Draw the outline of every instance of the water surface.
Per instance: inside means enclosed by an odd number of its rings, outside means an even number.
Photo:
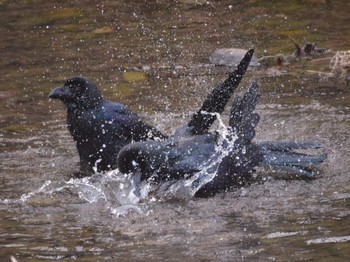
[[[292,260],[345,261],[350,260],[350,172],[349,163],[350,91],[343,76],[330,76],[330,60],[336,51],[349,50],[349,1],[311,1],[283,1],[273,4],[269,1],[154,1],[76,1],[69,3],[58,1],[1,1],[0,6],[1,59],[0,92],[0,261],[10,261],[11,255],[22,261],[143,261],[147,260],[164,261],[288,261]],[[163,131],[169,133],[186,121],[200,105],[208,91],[223,80],[228,69],[196,66],[209,63],[208,58],[215,49],[227,47],[248,48],[255,47],[258,57],[279,54],[291,54],[295,48],[289,37],[301,44],[311,42],[331,50],[328,54],[308,60],[296,61],[282,68],[272,67],[249,71],[238,93],[244,92],[250,79],[255,76],[260,79],[262,96],[257,111],[262,115],[255,140],[318,140],[327,146],[328,160],[321,166],[319,178],[311,181],[280,179],[280,174],[264,173],[264,182],[206,199],[180,199],[170,194],[153,193],[138,201],[130,193],[128,179],[115,173],[104,176],[95,175],[90,179],[76,179],[73,175],[78,169],[78,156],[73,142],[65,126],[64,106],[47,98],[49,91],[70,76],[82,74],[97,82],[106,98],[122,102]],[[135,72],[132,67],[152,66],[156,69],[151,72]]]

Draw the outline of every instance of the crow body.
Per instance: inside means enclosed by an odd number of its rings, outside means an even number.
[[[89,80],[83,77],[74,77],[67,80],[63,86],[53,89],[48,96],[53,99],[60,99],[64,104],[67,111],[67,126],[75,142],[80,158],[81,171],[88,173],[92,173],[94,168],[98,171],[105,171],[117,168],[117,157],[118,153],[123,146],[136,141],[144,141],[150,139],[164,139],[167,137],[150,125],[143,122],[141,118],[136,114],[130,111],[125,105],[107,100],[103,99],[95,84]]]
[[[224,130],[209,132],[199,135],[193,135],[193,127],[188,124],[181,128],[174,135],[163,141],[154,141],[140,142],[129,144],[122,148],[118,156],[118,166],[120,171],[124,173],[132,173],[136,176],[140,176],[141,180],[147,180],[158,183],[164,181],[196,177],[191,183],[195,195],[204,197],[248,184],[255,180],[253,174],[257,166],[265,167],[281,171],[286,171],[305,178],[315,177],[317,171],[312,168],[322,163],[327,158],[326,154],[309,155],[297,151],[301,149],[317,149],[323,147],[319,143],[311,142],[306,143],[288,142],[264,142],[256,143],[252,141],[255,135],[255,128],[259,121],[259,115],[254,111],[259,97],[258,83],[253,81],[248,91],[243,98],[236,98],[231,108],[229,124]]]
[[[94,83],[86,78],[77,76],[68,79],[62,87],[55,88],[50,92],[49,97],[53,99],[60,99],[64,104],[67,111],[67,126],[75,142],[80,158],[80,163],[81,171],[88,174],[97,171],[106,171],[118,168],[117,160],[117,156],[120,150],[126,145],[134,142],[152,140],[163,140],[168,137],[149,124],[143,122],[136,114],[132,112],[123,104],[105,100]],[[226,81],[213,90],[213,91],[204,102],[200,110],[194,115],[189,123],[193,134],[202,134],[207,132],[216,117],[206,113],[221,113],[224,109],[227,102],[245,74],[253,54],[254,50],[249,50],[236,69],[229,76]]]
[[[85,172],[106,171],[118,168],[123,173],[131,173],[143,180],[148,180],[156,183],[193,177],[192,184],[196,196],[207,196],[249,183],[253,180],[253,173],[256,167],[260,166],[289,172],[304,177],[315,177],[316,171],[312,168],[322,163],[326,158],[326,154],[304,154],[299,152],[300,149],[312,149],[323,148],[319,143],[309,142],[305,143],[289,142],[254,142],[255,128],[259,121],[259,115],[254,111],[259,97],[259,87],[257,81],[253,81],[243,98],[237,97],[232,104],[228,126],[222,130],[208,131],[213,123],[224,110],[226,105],[241,81],[250,63],[254,50],[249,50],[235,70],[228,77],[223,83],[214,88],[205,100],[199,110],[192,116],[187,124],[177,130],[173,135],[168,137],[152,126],[143,122],[136,114],[127,109],[125,105],[103,99],[95,84],[83,77],[74,77],[67,80],[64,85],[51,91],[49,97],[63,102],[67,110],[67,126],[76,144],[80,158],[81,170]]]

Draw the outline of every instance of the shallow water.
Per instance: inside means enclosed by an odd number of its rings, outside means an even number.
[[[350,259],[350,170],[348,162],[350,158],[350,90],[343,78],[330,77],[326,74],[314,74],[311,70],[330,74],[329,60],[335,51],[349,49],[348,11],[350,7],[347,1],[316,1],[281,1],[273,6],[265,1],[222,1],[218,2],[182,1],[169,3],[161,1],[146,4],[142,1],[76,1],[70,4],[52,1],[0,2],[0,30],[2,38],[0,45],[3,58],[0,62],[0,160],[0,261],[10,261],[11,255],[22,261],[142,261],[147,260],[166,261],[271,261],[309,260],[326,261],[346,261]],[[271,68],[249,71],[239,92],[243,92],[252,76],[260,79],[262,96],[257,111],[262,115],[255,140],[318,140],[327,146],[328,160],[321,167],[321,174],[317,179],[310,181],[279,179],[281,174],[264,172],[264,182],[206,199],[180,198],[169,193],[149,192],[146,186],[141,200],[134,196],[128,178],[114,172],[102,177],[97,174],[91,178],[77,179],[72,175],[79,169],[77,152],[65,125],[65,113],[61,104],[47,99],[49,91],[70,76],[82,74],[98,82],[105,97],[123,102],[168,134],[183,123],[198,108],[210,89],[224,79],[227,69],[208,67],[190,67],[208,63],[208,57],[217,48],[230,47],[249,48],[254,45],[258,56],[293,52],[293,45],[288,39],[289,35],[302,44],[307,41],[315,42],[317,46],[330,48],[332,52],[324,57],[293,63],[281,69],[273,68],[274,75]],[[145,65],[159,68],[150,73],[140,72],[125,75],[121,69]],[[161,66],[179,66],[189,68],[168,70]]]

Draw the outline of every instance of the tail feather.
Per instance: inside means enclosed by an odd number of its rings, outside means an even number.
[[[301,177],[306,178],[312,178],[316,176],[317,175],[317,171],[310,168],[307,168],[298,166],[280,165],[282,166],[275,165],[277,166],[273,166],[273,169],[277,169],[291,174],[295,174]]]
[[[293,173],[302,176],[313,177],[318,173],[312,168],[319,165],[327,158],[327,153],[316,154],[312,154],[300,153],[294,150],[302,150],[321,149],[323,148],[322,144],[315,142],[305,142],[301,143],[293,142],[264,142],[259,144],[261,147],[264,157],[261,163],[261,166],[279,170]]]
[[[290,151],[296,149],[318,149],[326,147],[321,143],[317,142],[299,142],[283,141],[279,141],[273,142],[267,141],[269,142],[260,142],[259,145],[266,150],[277,151]]]

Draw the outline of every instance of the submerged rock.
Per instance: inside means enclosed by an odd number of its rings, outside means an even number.
[[[143,72],[137,72],[134,71],[130,72],[125,72],[123,73],[123,77],[124,81],[129,82],[137,82],[144,81],[148,79],[146,74]]]
[[[96,29],[92,32],[95,34],[106,34],[114,32],[112,31],[114,30],[110,27],[102,27],[97,29]]]
[[[248,50],[243,49],[231,48],[222,48],[224,49],[219,49],[215,50],[213,54],[209,57],[210,62],[216,65],[229,66],[237,66],[247,52]],[[259,66],[258,60],[256,56],[254,55],[251,61],[250,66]]]

